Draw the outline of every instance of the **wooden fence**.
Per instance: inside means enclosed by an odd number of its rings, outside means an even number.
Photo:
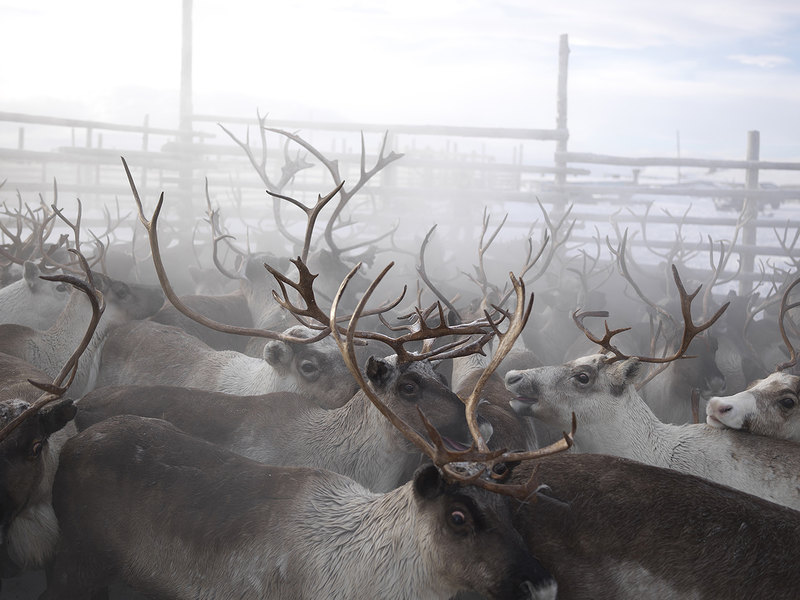
[[[297,132],[332,160],[338,161],[345,180],[357,181],[364,135],[367,167],[375,163],[384,132],[388,132],[388,147],[405,155],[373,179],[359,194],[364,203],[355,209],[357,218],[399,220],[407,236],[418,239],[430,223],[459,221],[461,236],[474,239],[484,205],[495,213],[510,212],[509,227],[526,230],[535,219],[543,220],[537,200],[555,215],[574,204],[572,216],[579,221],[572,239],[590,245],[606,235],[616,236],[623,227],[641,228],[645,214],[651,231],[650,248],[663,248],[674,243],[674,230],[685,231],[688,243],[701,247],[707,234],[727,240],[743,221],[739,245],[745,282],[757,274],[758,260],[800,252],[783,247],[777,233],[791,240],[800,225],[800,174],[791,185],[772,185],[767,178],[772,171],[800,172],[800,163],[761,161],[759,132],[749,132],[745,159],[626,157],[569,151],[567,121],[567,73],[569,50],[566,35],[561,40],[555,129],[525,129],[286,121],[268,121],[267,126]],[[214,203],[228,203],[240,217],[268,220],[271,214],[263,183],[242,149],[222,127],[243,142],[248,139],[256,161],[262,160],[261,138],[256,118],[192,115],[190,136],[183,130],[151,127],[146,116],[140,126],[0,112],[0,182],[0,200],[38,201],[38,193],[50,203],[54,178],[63,199],[78,196],[90,208],[119,199],[124,206],[133,207],[119,157],[124,154],[145,197],[152,199],[163,190],[168,198],[165,219],[201,218],[205,209],[205,180]],[[287,191],[304,200],[333,188],[327,171],[320,166],[299,172]],[[271,133],[266,139],[265,171],[277,176],[283,164],[285,138]],[[701,174],[711,169],[745,174],[742,185],[707,180]],[[655,180],[647,176],[653,169],[681,169],[680,181]],[[610,167],[630,171],[610,181],[602,175]],[[669,234],[662,240],[651,233],[658,225]],[[299,148],[290,143],[287,147],[293,157]],[[644,245],[641,234],[631,243]],[[700,174],[691,179],[688,172],[694,169]],[[798,205],[798,213],[784,209]]]

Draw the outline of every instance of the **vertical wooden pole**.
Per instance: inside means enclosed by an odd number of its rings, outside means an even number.
[[[142,151],[146,153],[148,151],[149,141],[149,114],[145,114],[143,122]],[[146,193],[147,185],[148,165],[144,164],[141,169],[140,178],[142,193]]]
[[[749,276],[754,273],[755,252],[753,248],[757,241],[757,231],[756,222],[758,215],[758,197],[749,195],[744,198],[739,220],[745,224],[742,230],[742,243],[746,249],[741,253],[742,267],[741,271],[746,277],[740,280],[739,291],[740,295],[749,293],[752,289],[752,280]],[[760,151],[760,131],[749,131],[747,135],[747,152],[746,161],[759,161]],[[747,166],[745,177],[745,186],[747,190],[757,191],[759,187],[759,169],[757,165]]]
[[[559,131],[567,132],[567,84],[569,49],[568,38],[567,33],[560,36],[559,51],[558,80],[557,101],[557,113],[556,126]],[[556,153],[555,166],[561,169],[565,169],[567,165],[566,161],[559,154],[567,151],[568,133],[564,138],[558,139],[556,143]],[[566,196],[563,192],[563,187],[566,183],[566,173],[562,171],[555,173],[555,182],[558,187],[562,187],[562,194],[563,204],[566,205]]]
[[[182,158],[179,176],[179,186],[181,194],[184,198],[187,207],[191,205],[192,195],[192,154],[191,150],[192,138],[192,118],[193,114],[192,99],[192,0],[182,0],[182,43],[181,66],[179,128],[180,132],[180,145]]]

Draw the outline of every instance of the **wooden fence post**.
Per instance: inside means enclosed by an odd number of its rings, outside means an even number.
[[[192,144],[193,140],[192,131],[193,120],[192,91],[192,0],[182,0],[182,39],[180,96],[179,151],[181,158],[181,163],[179,175],[179,189],[184,205],[187,209],[192,206],[193,162]]]
[[[567,131],[567,84],[569,49],[568,38],[568,34],[561,34],[559,42],[558,83],[557,96],[557,111],[556,128],[561,131]],[[555,175],[555,182],[558,187],[563,187],[566,183],[566,173],[565,169],[567,164],[560,153],[566,153],[567,149],[567,138],[563,137],[558,139],[556,143],[556,156],[555,165],[558,169]]]
[[[745,223],[742,232],[742,243],[745,249],[740,255],[742,262],[742,273],[749,276],[754,272],[755,260],[755,249],[757,238],[758,198],[754,195],[748,195],[744,198],[739,220]],[[749,131],[747,135],[747,150],[746,161],[759,161],[760,149],[760,131]],[[745,186],[747,190],[757,191],[759,187],[759,168],[757,164],[748,166],[745,173]],[[739,290],[740,296],[749,293],[752,289],[752,279],[744,276],[740,281]]]

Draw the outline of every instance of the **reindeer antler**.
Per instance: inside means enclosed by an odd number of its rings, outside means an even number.
[[[672,355],[663,357],[632,356],[643,362],[660,364],[669,363],[682,358],[693,358],[685,355],[693,338],[713,325],[729,306],[729,302],[725,303],[712,317],[702,324],[694,324],[691,313],[691,304],[703,286],[699,286],[691,295],[687,293],[677,269],[673,263],[672,268],[673,277],[681,299],[681,309],[684,325],[680,346]],[[586,316],[607,317],[608,313],[604,311],[600,311],[580,313],[576,311],[573,315],[576,324],[592,342],[599,344],[606,350],[615,356],[607,360],[610,362],[631,357],[623,353],[609,342],[613,336],[631,328],[623,328],[615,330],[610,330],[607,323],[605,324],[606,333],[601,340],[594,336],[583,326],[583,320]]]
[[[31,384],[45,392],[36,401],[0,430],[0,440],[4,439],[33,413],[37,412],[45,406],[62,396],[68,389],[77,373],[79,359],[89,345],[105,309],[105,301],[102,293],[95,287],[90,268],[86,260],[81,253],[74,249],[69,249],[77,258],[87,278],[86,282],[71,275],[40,276],[43,279],[68,283],[86,294],[92,306],[92,317],[82,340],[52,382],[44,383],[28,380]]]
[[[779,329],[783,340],[788,349],[790,356],[789,360],[776,366],[776,371],[782,371],[795,365],[798,359],[797,352],[791,343],[786,332],[784,320],[788,311],[800,305],[800,302],[788,303],[788,298],[793,288],[800,283],[800,278],[796,278],[786,289],[782,297],[779,316]]]
[[[348,283],[359,269],[358,265],[345,277],[332,303],[329,326],[346,364],[368,398],[385,417],[411,442],[422,452],[429,457],[449,481],[465,485],[474,485],[492,491],[525,500],[532,494],[532,478],[527,484],[515,486],[496,483],[505,479],[510,471],[504,463],[538,458],[568,449],[572,445],[576,424],[574,414],[571,433],[565,433],[563,439],[545,448],[528,452],[508,452],[504,450],[489,450],[480,435],[475,418],[475,411],[483,384],[508,352],[524,326],[531,309],[531,304],[525,305],[524,285],[512,275],[511,279],[517,294],[518,303],[507,330],[503,335],[491,324],[496,334],[500,336],[500,343],[485,376],[481,378],[466,403],[465,409],[473,438],[471,447],[462,451],[454,451],[447,448],[440,434],[420,410],[419,413],[430,439],[428,441],[396,415],[373,391],[365,380],[358,366],[353,344],[356,333],[356,324],[372,294],[393,264],[390,264],[376,277],[360,300],[350,320],[344,339],[336,326],[337,320],[336,312],[338,304]],[[471,468],[465,468],[464,462],[477,463]],[[484,477],[488,472],[490,479]]]
[[[158,218],[163,205],[164,193],[161,193],[155,209],[150,220],[145,217],[142,202],[131,173],[124,158],[121,159],[128,178],[137,207],[139,219],[147,231],[153,262],[159,281],[166,296],[175,307],[186,316],[205,326],[220,332],[279,340],[291,343],[312,343],[325,337],[329,332],[325,330],[321,331],[318,335],[306,338],[263,329],[257,329],[233,326],[218,322],[198,313],[183,303],[172,287],[161,259],[157,232]]]

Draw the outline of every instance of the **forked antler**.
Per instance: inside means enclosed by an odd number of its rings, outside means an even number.
[[[364,392],[377,409],[411,442],[435,464],[449,481],[465,485],[472,485],[525,500],[535,492],[531,479],[525,484],[516,486],[501,484],[510,472],[505,463],[538,458],[568,449],[572,445],[576,422],[573,414],[572,431],[561,440],[545,448],[528,452],[508,452],[504,450],[488,450],[477,428],[475,413],[484,378],[478,382],[465,407],[474,441],[468,450],[456,451],[447,448],[440,434],[420,410],[419,413],[430,439],[426,439],[396,415],[372,390],[358,367],[354,346],[357,322],[372,294],[392,265],[390,264],[373,281],[358,303],[343,338],[336,325],[338,304],[348,283],[358,270],[358,266],[350,271],[340,286],[331,307],[329,327],[334,331],[332,335],[340,349],[346,364]],[[512,282],[517,292],[518,305],[505,334],[501,334],[499,348],[490,364],[491,372],[495,369],[513,344],[530,312],[531,306],[525,307],[525,297],[524,286],[512,276]],[[477,463],[477,468],[465,468],[464,462]],[[483,476],[488,473],[489,479]]]
[[[366,166],[366,151],[363,131],[361,135],[361,146],[360,175],[358,181],[349,189],[344,189],[344,179],[340,176],[338,161],[329,159],[307,141],[298,135],[287,131],[275,128],[263,127],[263,130],[270,131],[286,137],[299,145],[320,161],[330,174],[335,185],[340,187],[340,200],[334,209],[325,229],[324,236],[330,250],[337,255],[341,254],[344,250],[338,247],[333,238],[333,229],[336,222],[345,206],[356,193],[373,177],[379,172],[393,162],[401,158],[403,154],[392,151],[388,154],[385,154],[388,141],[388,130],[384,135],[375,165],[368,170]],[[371,240],[361,245],[368,245],[375,240]]]
[[[591,334],[583,324],[583,319],[588,316],[597,317],[608,317],[607,311],[583,312],[575,311],[572,316],[576,324],[592,342],[596,343],[614,355],[606,362],[612,362],[627,358],[637,358],[642,362],[659,364],[668,363],[680,359],[693,357],[685,355],[693,338],[713,325],[728,307],[729,302],[725,303],[712,317],[703,323],[699,324],[694,324],[691,313],[691,304],[703,286],[699,286],[691,295],[687,293],[677,269],[673,263],[672,268],[673,277],[680,296],[684,327],[680,344],[678,348],[672,355],[661,357],[629,356],[624,354],[615,346],[611,344],[611,338],[619,333],[629,330],[631,328],[625,328],[610,330],[606,321],[605,326],[606,332],[602,340]]]
[[[307,260],[311,244],[311,239],[316,221],[321,211],[335,195],[341,191],[344,185],[344,180],[336,186],[334,190],[325,196],[319,195],[317,201],[314,206],[308,207],[291,197],[272,192],[269,190],[266,192],[274,198],[284,200],[299,208],[306,214],[307,222],[300,259],[305,263]]]
[[[61,397],[67,390],[77,374],[79,360],[91,341],[97,326],[105,309],[105,301],[102,293],[95,287],[90,268],[86,260],[78,251],[72,249],[68,250],[75,254],[86,276],[87,282],[70,275],[39,276],[44,280],[68,283],[86,294],[92,306],[92,317],[82,340],[52,382],[48,383],[30,381],[28,382],[45,392],[36,401],[0,430],[0,440],[4,439],[33,413],[37,412],[48,404]]]

